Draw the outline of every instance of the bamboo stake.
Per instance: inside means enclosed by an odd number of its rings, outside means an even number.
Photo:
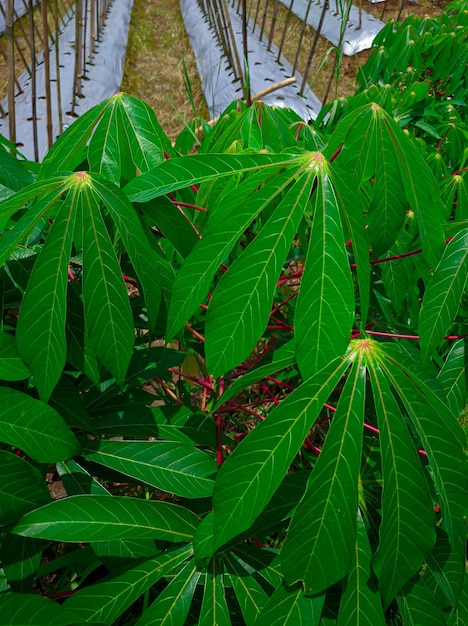
[[[87,70],[86,63],[87,36],[88,18],[88,0],[84,0],[83,24],[82,35],[82,75],[85,79]]]
[[[261,0],[257,0],[257,4],[255,12],[255,14],[253,22],[252,32],[255,32],[255,29],[257,25],[257,22]],[[253,3],[253,0],[252,1]]]
[[[75,116],[76,100],[77,97],[81,97],[82,93],[81,79],[82,73],[82,52],[81,47],[82,25],[82,0],[76,0],[76,9],[75,42],[75,60],[74,83],[72,106],[71,111],[73,116]]]
[[[312,46],[306,66],[300,90],[299,95],[303,96],[304,91],[307,81],[308,74],[309,74],[312,62],[316,49],[321,31],[326,12],[328,9],[328,0],[324,0],[324,2],[317,30],[315,34]]]
[[[25,57],[20,45],[15,35],[14,40],[14,45],[23,63],[23,65],[28,74],[31,75],[31,72],[28,61]],[[13,8],[13,23],[15,24],[15,28],[20,25],[23,37],[29,42],[27,38],[24,34],[24,28],[21,22],[17,20],[16,12]],[[2,4],[0,4],[0,11],[2,14],[6,23],[7,20],[5,10]],[[20,87],[19,91],[21,92],[22,90]]]
[[[252,102],[261,99],[267,95],[296,82],[297,81],[296,77],[291,77],[271,85],[252,96],[251,99]],[[211,119],[207,122],[209,126],[213,126],[220,119],[220,115],[216,117]],[[196,130],[196,134],[199,134],[203,132],[203,127],[199,126]]]
[[[274,32],[276,24],[277,19],[278,5],[278,0],[275,0],[274,3],[273,9],[273,13],[270,30],[267,48],[267,51],[271,51],[271,46],[273,42]]]
[[[264,31],[265,27],[267,11],[268,7],[268,0],[265,0],[265,3],[263,16],[260,34],[259,36],[259,40],[262,41]]]
[[[38,133],[37,124],[37,97],[36,64],[35,41],[35,23],[33,11],[34,9],[34,0],[29,0],[29,23],[31,42],[31,67],[32,71],[31,78],[31,117],[33,133],[34,154],[34,158],[37,162],[39,159]]]
[[[8,55],[3,46],[0,38],[0,52],[5,62],[7,68],[8,66]],[[15,85],[17,89],[17,93],[22,93],[22,90],[23,91],[15,72],[14,81],[14,85]]]
[[[222,0],[224,13],[226,18],[228,31],[229,35],[229,40],[231,44],[232,52],[239,71],[239,75],[242,83],[244,87],[243,70],[241,62],[239,56],[234,32],[230,15],[229,9],[227,4],[227,0]]]
[[[294,4],[294,0],[291,0],[288,12],[286,18],[281,40],[278,53],[276,60],[279,63],[286,35],[290,17],[291,15]]]
[[[309,0],[304,18],[298,44],[295,60],[293,65],[292,74],[296,74],[295,73],[297,66],[303,39],[307,25],[307,21],[310,10],[312,4],[312,0]]]
[[[246,0],[242,0],[242,27],[243,47],[244,61],[246,74],[249,75],[249,79],[244,82],[246,82],[245,91],[245,98],[248,106],[251,105],[250,84],[249,64],[248,45],[247,20],[247,5]]]
[[[38,3],[37,2],[33,2],[32,7],[32,9],[30,3],[28,6],[28,0],[21,0],[23,1],[23,5],[25,8],[27,12],[32,14],[34,10],[34,5]],[[41,32],[34,19],[34,29],[40,44],[42,45],[43,41],[42,40],[42,36]]]
[[[15,103],[15,74],[14,31],[14,0],[7,0],[6,4],[5,27],[5,32],[7,40],[7,55],[8,77],[8,89],[9,133],[10,141],[14,144],[16,144],[16,126]]]
[[[44,77],[46,100],[46,121],[48,144],[49,149],[53,144],[52,128],[52,108],[50,82],[50,66],[49,43],[49,31],[47,19],[47,0],[41,0],[41,11],[42,19],[43,39]]]
[[[59,134],[63,133],[63,115],[62,108],[61,85],[60,51],[59,48],[59,12],[56,10],[54,14],[55,26],[56,33],[55,44],[55,63],[56,79],[57,101],[58,124],[59,126]]]
[[[90,8],[90,61],[91,61],[96,49],[95,47],[96,31],[96,26],[95,22],[96,18],[96,2],[92,0]]]

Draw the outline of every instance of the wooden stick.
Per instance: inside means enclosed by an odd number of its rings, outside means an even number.
[[[296,82],[297,81],[296,77],[290,77],[271,85],[263,90],[255,94],[251,99],[253,101],[258,100],[271,93]],[[213,126],[219,120],[220,116],[218,116],[208,121],[208,125]],[[202,127],[196,129],[197,134],[202,132]]]
[[[9,127],[9,139],[14,145],[16,142],[16,128],[15,105],[15,55],[14,50],[15,46],[14,37],[14,4],[13,0],[7,0],[6,6],[5,27],[5,32],[7,40],[7,54],[8,76],[8,95]]]

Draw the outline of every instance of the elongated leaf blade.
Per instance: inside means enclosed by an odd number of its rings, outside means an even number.
[[[185,623],[200,574],[200,572],[191,560],[178,573],[166,588],[143,614],[140,619],[136,622],[136,626],[178,626]]]
[[[453,344],[438,375],[438,379],[446,395],[449,404],[454,414],[461,413],[466,404],[468,391],[467,385],[466,356],[465,340],[461,339],[453,343]]]
[[[0,332],[0,378],[6,381],[19,381],[29,377],[31,373],[27,366],[21,358],[18,350],[15,337],[4,332]]]
[[[380,109],[383,121],[394,145],[396,159],[400,168],[401,177],[407,200],[416,215],[424,256],[428,263],[433,267],[437,263],[443,251],[444,241],[444,208],[436,180],[421,153],[412,142],[392,119]]]
[[[77,622],[77,617],[63,607],[49,599],[33,594],[10,593],[0,596],[0,609],[2,622],[11,626],[74,626]]]
[[[419,321],[419,328],[422,356],[424,360],[428,360],[442,339],[444,335],[450,328],[458,310],[468,277],[468,229],[464,229],[455,235],[452,240],[448,243],[429,283],[423,298]]]
[[[344,587],[339,609],[337,626],[385,626],[386,622],[381,601],[376,582],[372,573],[371,565],[372,555],[369,541],[361,515],[359,513],[357,521],[357,532],[352,563]]]
[[[466,531],[464,519],[466,515],[465,496],[468,489],[468,471],[466,463],[466,437],[457,420],[458,414],[451,414],[449,409],[421,378],[416,375],[408,368],[401,350],[396,346],[385,343],[384,347],[388,363],[380,362],[386,371],[387,378],[391,381],[407,412],[415,428],[431,467],[431,473],[442,508],[442,527],[447,534],[452,552],[448,560],[450,566],[446,573],[455,597],[460,593],[465,569],[465,553]],[[444,437],[440,437],[440,432],[444,432]]]
[[[20,516],[29,511],[45,504],[50,501],[50,495],[44,479],[37,468],[24,459],[4,450],[0,450],[0,469],[4,476],[8,476],[8,480],[3,482],[0,487],[0,496],[2,504],[0,515],[0,525],[6,525],[15,521]]]
[[[140,562],[130,569],[122,573],[112,575],[103,581],[80,590],[64,603],[65,608],[74,612],[82,622],[101,622],[107,624],[111,624],[148,589],[169,572],[191,555],[191,548],[184,546],[175,548],[153,558]]]
[[[385,606],[387,606],[412,575],[416,573],[435,544],[435,518],[426,480],[423,474],[421,464],[398,405],[390,389],[384,373],[377,364],[371,361],[369,365],[374,399],[378,421],[382,454],[383,491],[382,500],[382,521],[379,532],[379,546],[373,564],[374,569],[379,579],[379,583]]]
[[[61,376],[66,361],[67,345],[65,332],[66,314],[66,295],[68,280],[68,265],[70,258],[76,211],[76,206],[70,194],[70,203],[66,202],[56,217],[52,228],[34,266],[22,304],[17,327],[17,338],[19,351],[28,365],[32,373],[41,398],[47,401]]]
[[[130,441],[101,441],[95,446],[92,441],[85,445],[85,458],[113,469],[164,491],[188,498],[201,498],[211,496],[215,481],[209,477],[216,473],[217,469],[215,461],[204,452],[192,446],[179,443],[166,442]]]
[[[213,411],[217,410],[223,403],[233,398],[238,393],[265,377],[277,372],[295,363],[295,342],[292,340],[282,346],[278,347],[275,351],[260,362],[258,367],[254,368],[235,380],[224,392],[220,399],[215,404]]]
[[[231,626],[231,622],[229,614],[229,609],[227,605],[224,584],[222,564],[219,559],[215,556],[211,560],[207,569],[202,605],[200,613],[199,626]]]
[[[138,176],[125,187],[124,191],[132,202],[145,202],[162,195],[168,194],[192,185],[197,185],[212,180],[217,180],[221,177],[243,173],[254,172],[262,168],[279,168],[293,165],[301,160],[304,156],[254,154],[256,155],[213,155],[209,154],[175,158],[165,162],[159,166]]]
[[[436,597],[426,583],[425,576],[418,575],[412,579],[412,584],[408,583],[397,598],[398,605],[405,625],[412,626],[417,626],[420,624],[430,624],[436,626],[445,626],[446,622],[446,617],[443,613]]]
[[[209,305],[206,324],[206,341],[205,346],[208,368],[213,376],[218,376],[233,368],[243,361],[252,351],[267,325],[278,277],[308,201],[316,171],[311,167],[288,192],[283,200],[253,241],[223,276],[216,287]]]
[[[325,595],[320,595],[312,597],[308,597],[304,595],[303,586],[298,584],[288,588],[283,582],[277,588],[264,607],[255,623],[255,626],[319,626]]]
[[[90,176],[85,174],[87,193],[82,193],[83,247],[83,292],[86,328],[91,344],[104,365],[114,375],[118,382],[123,382],[130,361],[134,340],[133,320],[128,297],[119,264],[98,206]]]
[[[81,449],[76,438],[56,411],[51,407],[19,391],[3,387],[0,390],[0,441],[16,447],[22,450],[37,462],[51,463],[65,459],[79,453]]]
[[[291,180],[292,174],[287,172],[277,176],[270,184],[258,188],[264,181],[264,175],[251,177],[232,192],[229,198],[221,199],[222,212],[220,208],[209,214],[209,224],[204,236],[195,246],[184,262],[174,284],[173,294],[169,314],[168,336],[172,336],[180,329],[206,297],[214,277],[221,263],[225,262],[236,243],[255,218],[284,190]],[[221,216],[217,217],[219,211]]]
[[[29,203],[33,205],[35,215],[48,211],[50,207],[54,206],[66,188],[70,176],[55,176],[45,181],[36,181],[2,202],[0,210],[0,229],[3,230],[7,224],[10,217],[20,209]],[[0,259],[2,264],[9,255],[9,252],[5,253],[6,243],[10,240],[3,234],[0,249]],[[27,228],[27,221],[20,220],[12,230],[17,234],[20,224],[24,224],[26,230]],[[29,228],[31,231],[34,226],[34,220],[29,219]]]
[[[358,507],[358,481],[361,462],[364,413],[366,370],[362,363],[362,355],[356,355],[356,360],[346,383],[328,432],[321,452],[308,483],[306,491],[293,516],[281,554],[282,562],[286,580],[290,585],[303,580],[305,591],[309,596],[320,593],[346,576],[353,556],[356,532],[355,523]]]
[[[147,240],[141,224],[133,208],[125,195],[117,187],[112,185],[105,180],[94,176],[93,181],[93,186],[96,193],[104,203],[112,217],[137,276],[141,286],[145,301],[149,320],[148,325],[151,331],[155,328],[161,297],[161,280],[159,270],[159,262],[160,258],[150,245]]]
[[[194,513],[180,506],[164,502],[143,500],[121,496],[78,495],[55,501],[23,516],[11,530],[14,534],[68,542],[86,542],[133,538],[153,538],[176,542],[190,540],[199,520]]]
[[[296,343],[298,364],[303,376],[307,378],[320,370],[335,357],[344,353],[347,345],[354,318],[354,290],[336,193],[324,166],[316,190],[316,202],[308,252],[295,314]]]
[[[343,226],[346,225],[351,241],[351,246],[355,261],[359,291],[359,297],[361,324],[365,325],[368,315],[369,304],[371,267],[370,262],[370,245],[364,217],[365,205],[360,191],[356,191],[345,178],[339,167],[334,163],[330,163],[329,168],[330,177],[332,181],[343,222]]]
[[[259,583],[248,571],[232,554],[225,554],[222,559],[226,565],[226,569],[229,574],[230,579],[245,622],[246,626],[254,626],[257,618],[268,601],[268,596]]]
[[[268,418],[251,432],[221,467],[215,483],[213,499],[213,543],[210,554],[203,554],[199,556],[211,556],[215,549],[251,526],[255,519],[259,515],[283,480],[287,470],[328,396],[348,365],[346,360],[337,358],[315,377],[299,386],[294,392],[272,411]],[[211,547],[205,545],[205,549],[209,552]]]
[[[83,161],[86,153],[86,147],[88,143],[96,125],[105,113],[110,105],[111,107],[114,96],[91,108],[82,115],[59,136],[47,154],[41,166],[38,177],[42,180],[57,172],[72,171]]]
[[[38,577],[38,572],[43,556],[43,552],[45,545],[43,540],[9,534],[5,535],[0,547],[0,555],[2,566],[8,581],[11,590],[15,592],[24,593],[31,592],[33,587],[34,579]]]

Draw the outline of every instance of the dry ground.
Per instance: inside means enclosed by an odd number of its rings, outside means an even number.
[[[135,0],[131,23],[123,90],[142,98],[153,107],[165,132],[174,140],[187,120],[191,119],[194,113],[206,117],[207,111],[202,94],[194,57],[185,29],[178,0]],[[333,52],[326,54],[330,49],[330,43],[320,37],[309,78],[313,90],[321,100],[345,96],[353,92],[355,88],[355,77],[359,65],[365,62],[369,54],[366,50],[355,58],[343,57],[339,79],[335,81],[334,63],[335,57]],[[422,15],[440,12],[446,1],[420,0],[418,4],[406,4],[402,6],[400,0],[388,0],[383,3],[373,4],[361,0],[363,9],[371,13],[385,21],[398,18],[403,19],[411,13]],[[288,24],[288,32],[284,49],[285,56],[292,62],[295,56],[302,25],[298,19],[291,17]],[[302,44],[302,51],[298,63],[298,71],[303,74],[315,32],[307,26]],[[280,3],[275,30],[275,43],[279,44],[286,15],[284,7]],[[186,93],[185,69],[192,89],[191,98]],[[272,10],[268,11],[265,31],[269,32]],[[319,72],[323,58],[327,59]]]
[[[187,121],[195,116],[190,100],[194,103],[195,114],[207,117],[207,111],[202,94],[194,57],[184,25],[178,0],[135,0],[131,21],[124,78],[122,90],[141,98],[147,102],[155,111],[164,130],[171,139],[175,139]],[[193,96],[188,97],[184,75],[188,77]]]

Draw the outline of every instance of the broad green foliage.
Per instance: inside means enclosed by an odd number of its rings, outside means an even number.
[[[357,95],[330,105],[315,126],[306,126],[292,111],[233,103],[212,129],[206,124],[194,155],[186,132],[173,148],[148,106],[122,93],[90,110],[61,136],[40,167],[10,153],[7,140],[0,142],[0,282],[3,310],[0,346],[0,465],[4,479],[0,493],[0,625],[161,624],[317,626],[454,625],[468,623],[467,579],[465,575],[466,463],[468,216],[466,185],[466,3],[457,2],[440,18],[412,19],[384,30],[361,74]],[[55,473],[67,497],[52,497],[44,480]]]

